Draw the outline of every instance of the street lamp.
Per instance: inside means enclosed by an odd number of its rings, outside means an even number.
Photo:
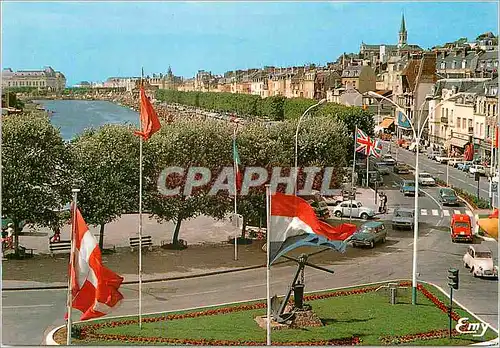
[[[321,99],[319,102],[311,106],[307,109],[305,111],[301,116],[298,121],[295,137],[295,167],[294,194],[297,195],[297,191],[298,171],[298,136],[300,125],[302,120],[307,114],[309,112],[313,109],[325,103],[327,99]]]
[[[429,120],[430,112],[426,117],[424,121],[420,122],[424,106],[431,98],[427,97],[420,107],[417,119],[417,130],[410,121],[410,126],[412,130],[416,145],[415,182],[415,196],[414,203],[415,207],[414,220],[414,229],[413,252],[412,288],[412,304],[416,306],[417,284],[416,276],[417,262],[417,253],[418,231],[418,213],[419,209],[418,205],[419,189],[419,149],[420,139],[426,123]],[[368,94],[374,97],[383,99],[393,104],[409,121],[410,119],[405,112],[400,106],[390,99],[380,95],[372,91],[368,92]],[[457,93],[443,100],[434,107],[434,110],[442,103],[463,93]]]

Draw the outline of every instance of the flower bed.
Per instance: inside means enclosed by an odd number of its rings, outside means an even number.
[[[220,339],[152,337],[139,336],[110,333],[99,333],[98,329],[109,328],[114,328],[122,326],[138,324],[138,319],[129,319],[127,320],[97,322],[93,324],[84,323],[74,327],[77,339],[90,341],[155,344],[194,345],[230,346],[241,345],[249,346],[266,345],[258,340],[247,341],[241,340],[224,340]],[[248,304],[177,314],[171,314],[160,316],[143,318],[142,323],[152,323],[225,314],[261,309],[266,309],[266,302],[257,302],[259,303]],[[398,336],[383,336],[378,339],[384,344],[393,344],[404,343],[419,340],[426,340],[446,337],[448,330],[433,330],[427,332]],[[358,345],[362,342],[359,336],[346,337],[328,340],[323,339],[313,340],[304,340],[300,342],[273,342],[273,345],[294,345],[298,346],[335,345]],[[304,301],[312,301],[330,298],[370,293],[375,291],[381,286],[379,285],[355,289],[308,295],[304,296]],[[449,309],[446,305],[422,285],[418,284],[417,289],[439,309],[447,314]],[[397,283],[402,287],[411,287],[412,283],[407,281]],[[456,312],[452,312],[452,319],[457,322],[460,317]]]

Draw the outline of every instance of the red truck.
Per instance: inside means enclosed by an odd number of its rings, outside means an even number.
[[[463,241],[473,243],[473,236],[471,224],[471,219],[469,215],[465,214],[453,214],[451,219],[450,228],[451,238],[452,242]]]

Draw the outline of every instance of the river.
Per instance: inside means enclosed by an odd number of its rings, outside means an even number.
[[[139,117],[138,113],[126,107],[124,107],[105,101],[66,100],[40,100],[35,102],[42,105],[45,109],[53,112],[50,117],[51,123],[59,129],[64,140],[70,140],[87,128],[96,128],[106,124],[132,124],[139,127]]]

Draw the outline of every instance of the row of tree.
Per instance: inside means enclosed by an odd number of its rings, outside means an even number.
[[[22,220],[36,225],[55,228],[67,222],[67,217],[61,217],[60,209],[71,200],[71,188],[78,187],[81,191],[78,196],[79,206],[87,223],[100,226],[102,248],[105,226],[123,214],[137,211],[139,190],[139,140],[129,126],[107,125],[97,129],[88,130],[66,143],[62,139],[58,129],[54,128],[46,117],[18,115],[5,117],[2,128],[3,148],[3,171],[2,176],[3,214],[14,221],[16,251],[18,246],[17,227]],[[179,243],[179,233],[182,222],[201,214],[221,219],[233,209],[233,197],[226,191],[221,191],[215,196],[209,195],[211,184],[199,188],[188,197],[181,195],[166,197],[158,191],[158,179],[163,169],[174,166],[186,168],[197,166],[211,168],[213,182],[224,167],[232,167],[232,125],[215,121],[179,120],[171,124],[166,125],[148,141],[144,143],[144,206],[146,211],[160,221],[172,221],[176,223],[173,240],[173,245]],[[252,166],[269,168],[277,166],[290,168],[294,162],[294,141],[296,121],[287,121],[271,126],[255,123],[238,130],[237,141],[242,168]],[[341,168],[346,165],[351,137],[344,124],[328,117],[315,117],[304,122],[299,136],[299,166],[326,166]],[[238,197],[238,212],[244,216],[244,224],[265,221],[265,191],[263,185],[249,191],[249,195]],[[169,176],[166,185],[185,184],[185,177]],[[332,178],[331,187],[339,186],[340,171]],[[322,179],[320,174],[316,179],[315,187],[319,189]]]
[[[273,96],[262,98],[256,95],[212,92],[182,91],[160,89],[156,91],[155,99],[169,103],[174,103],[222,112],[227,112],[234,113],[241,117],[250,116],[269,119],[277,121],[298,119],[306,109],[316,103],[316,100],[303,98],[286,98],[283,96]],[[373,114],[358,107],[350,107],[334,103],[326,103],[311,112],[311,116],[327,116],[341,121],[345,123],[349,131],[353,132],[356,126],[366,130],[371,135],[374,128],[374,121]]]

